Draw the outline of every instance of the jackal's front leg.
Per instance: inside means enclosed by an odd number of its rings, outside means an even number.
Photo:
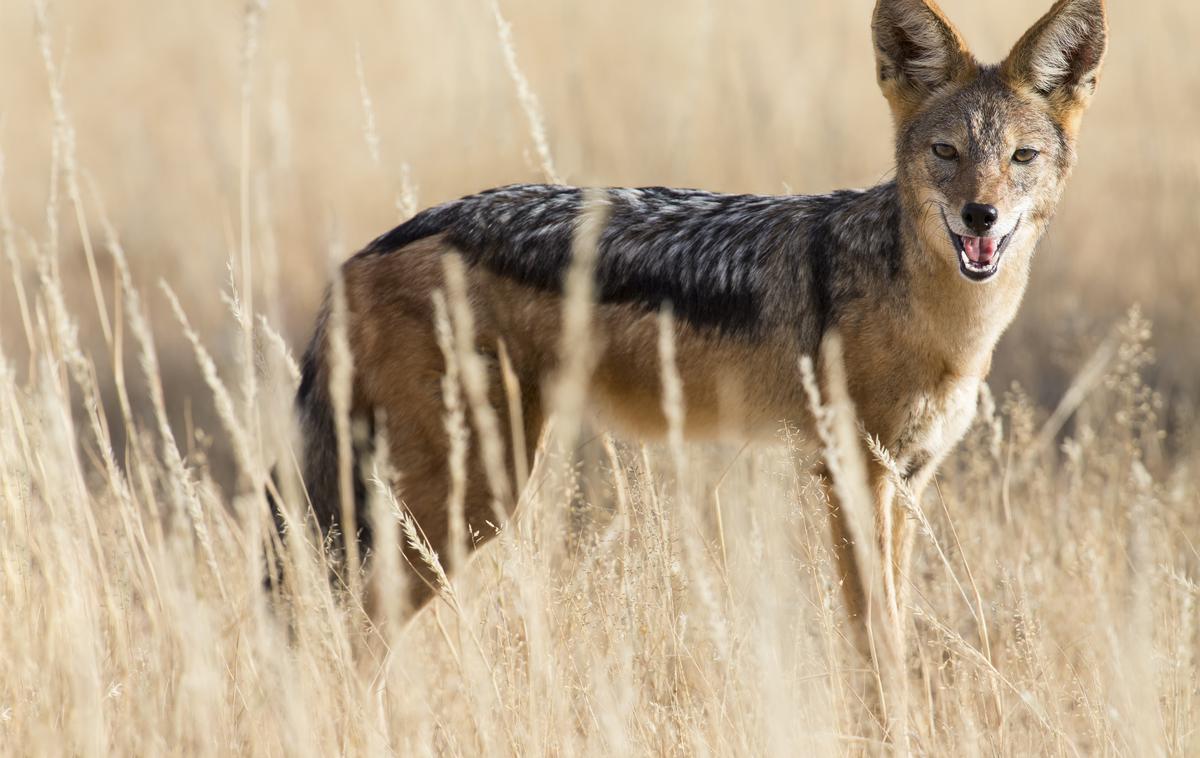
[[[878,674],[868,699],[877,701],[877,715],[888,737],[901,739],[906,729],[907,698],[906,639],[907,616],[902,587],[906,580],[910,538],[907,518],[898,508],[895,487],[882,466],[872,460],[868,464],[869,503],[854,503],[844,501],[851,488],[839,486],[823,466],[822,473],[831,485],[827,487],[830,526],[837,571],[856,649]]]
[[[869,503],[855,504],[842,502],[845,489],[837,486],[827,468],[822,467],[821,474],[830,485],[826,489],[833,549],[837,564],[837,573],[848,615],[862,632],[874,631],[881,623],[890,626],[902,639],[905,622],[904,586],[907,582],[907,563],[911,550],[911,532],[906,514],[898,500],[895,486],[882,466],[873,461],[868,465]],[[856,523],[851,509],[865,505],[869,511],[866,519]],[[863,651],[869,651],[870,640],[864,640]]]

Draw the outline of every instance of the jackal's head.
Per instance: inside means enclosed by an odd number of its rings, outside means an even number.
[[[1107,30],[1104,0],[1060,0],[1023,36],[1002,64],[982,65],[975,60],[958,32],[932,0],[878,0],[874,13],[873,28],[879,84],[893,112],[896,127],[898,180],[907,208],[917,216],[922,247],[976,282],[988,281],[1000,271],[1006,257],[1027,259],[1051,216],[1075,157],[1075,145],[1080,119],[1094,91],[1106,46]]]

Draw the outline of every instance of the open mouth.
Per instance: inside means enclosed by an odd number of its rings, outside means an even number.
[[[1011,232],[1002,237],[975,237],[956,234],[950,227],[943,211],[943,217],[949,235],[958,255],[959,264],[961,273],[968,279],[975,282],[983,282],[993,277],[999,270],[1002,257],[1012,237],[1016,232],[1022,219],[1018,219]]]

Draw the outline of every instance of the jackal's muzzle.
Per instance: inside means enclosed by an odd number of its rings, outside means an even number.
[[[999,270],[1003,255],[1008,245],[1022,223],[1020,217],[1008,233],[1002,236],[979,236],[961,235],[955,232],[943,212],[943,217],[947,231],[958,255],[960,271],[969,280],[975,282],[983,282],[993,277]]]

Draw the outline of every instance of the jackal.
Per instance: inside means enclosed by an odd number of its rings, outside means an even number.
[[[1107,26],[1104,0],[1060,0],[1023,36],[1002,64],[977,63],[958,32],[932,0],[877,0],[872,23],[878,82],[894,116],[896,178],[873,188],[813,196],[754,196],[658,187],[593,191],[608,208],[596,250],[594,321],[599,345],[589,389],[595,406],[624,429],[651,436],[662,432],[657,312],[668,303],[675,315],[678,370],[683,387],[687,435],[715,433],[722,387],[740,387],[741,426],[750,433],[775,433],[782,421],[809,428],[811,419],[797,361],[802,355],[819,359],[824,337],[835,330],[842,336],[847,389],[864,428],[885,446],[916,494],[968,428],[995,345],[1019,308],[1036,244],[1046,229],[1073,165],[1081,115],[1093,94],[1106,46]],[[507,408],[497,350],[502,342],[519,386],[526,456],[531,456],[544,421],[543,388],[558,364],[564,276],[585,204],[584,190],[567,186],[515,185],[482,192],[428,209],[375,240],[344,264],[345,334],[353,361],[349,413],[356,419],[383,418],[391,462],[403,477],[402,500],[434,548],[447,552],[448,442],[439,380],[445,368],[435,329],[432,293],[443,288],[446,253],[461,255],[480,354],[487,360],[492,407]],[[355,513],[357,544],[370,544],[370,528],[356,471],[353,509],[342,505],[332,393],[328,304],[303,361],[298,407],[305,439],[302,469],[314,513],[326,530]],[[910,549],[908,522],[895,508],[889,473],[873,461],[868,470],[891,564],[893,586],[899,585]],[[493,510],[481,454],[474,444],[467,463],[465,518],[485,539]],[[846,535],[832,518],[850,615],[860,614],[865,600]]]

